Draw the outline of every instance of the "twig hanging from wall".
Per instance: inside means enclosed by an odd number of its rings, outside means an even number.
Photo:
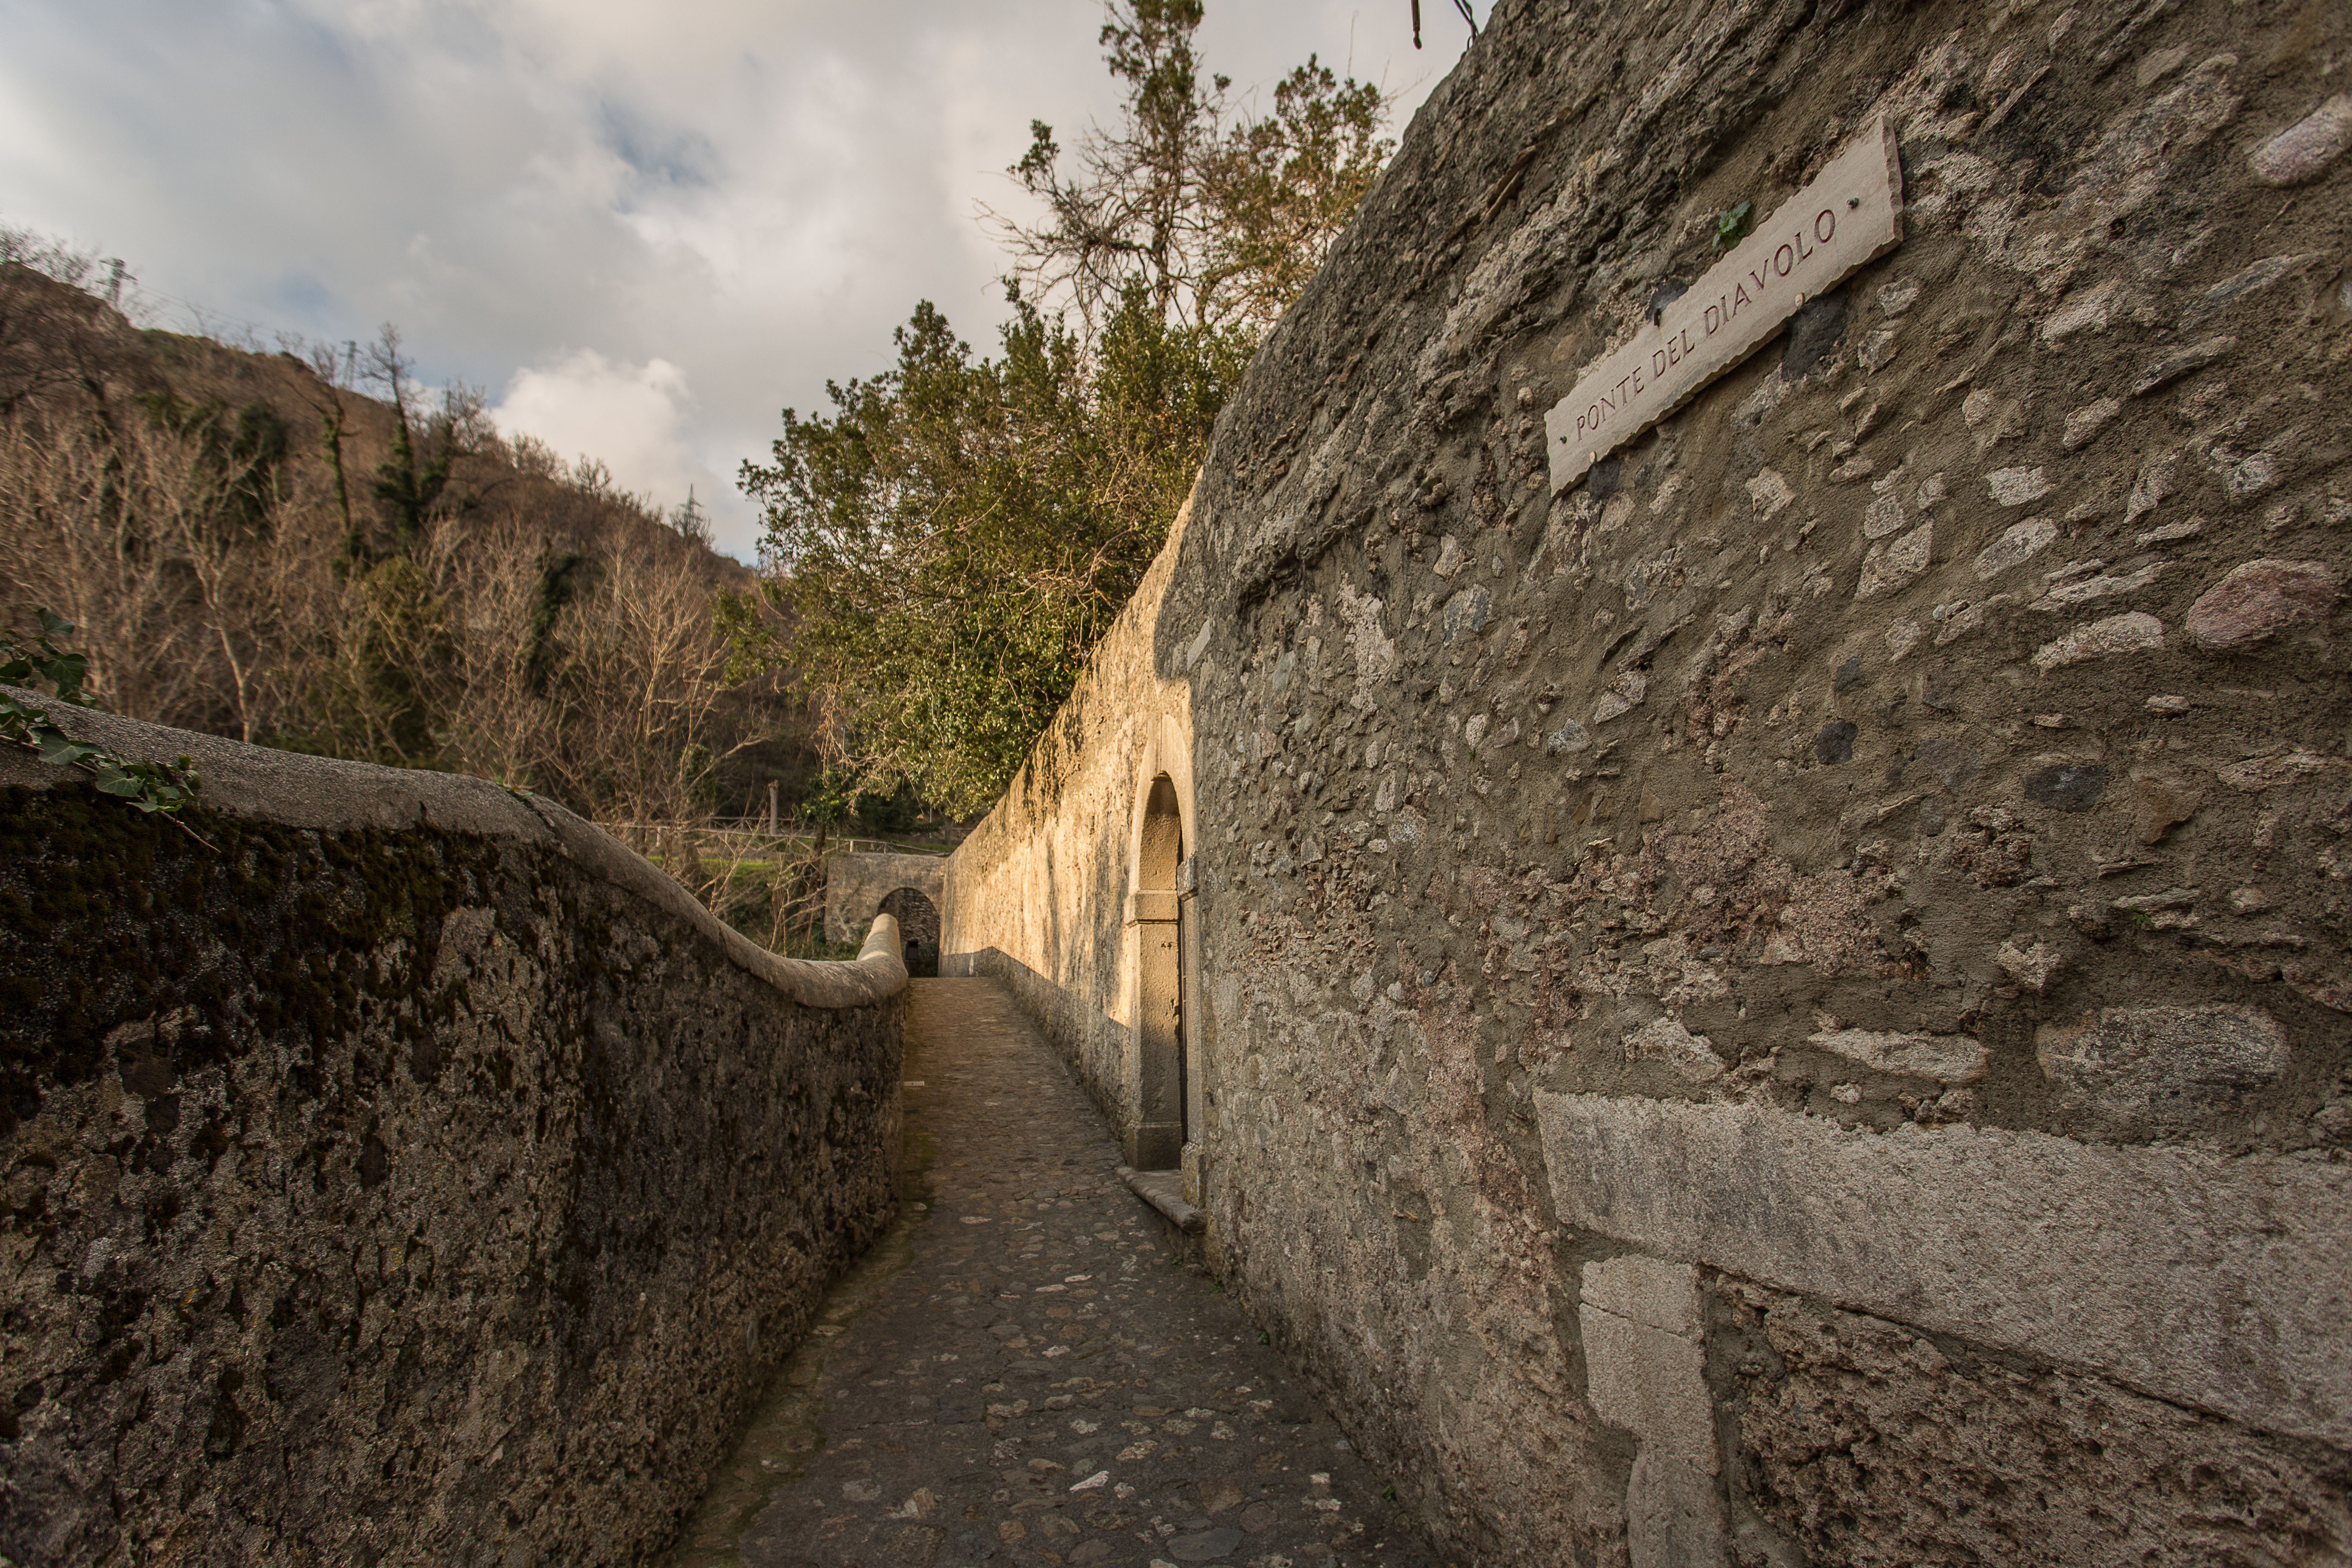
[[[1474,38],[1477,33],[1477,25],[1470,0],[1454,0],[1456,9],[1463,16]],[[1422,48],[1420,0],[1410,0],[1412,30],[1413,47],[1417,49]]]

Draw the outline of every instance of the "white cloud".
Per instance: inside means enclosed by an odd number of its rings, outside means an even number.
[[[1117,104],[1097,47],[1097,0],[901,0],[887,7],[799,0],[25,0],[0,26],[0,216],[128,257],[151,293],[234,320],[341,341],[396,321],[425,376],[504,387],[499,416],[572,452],[591,445],[625,484],[673,504],[692,482],[730,547],[749,553],[754,510],[732,487],[737,461],[766,453],[780,407],[820,408],[824,381],[872,374],[888,362],[890,331],[921,298],[935,300],[975,346],[989,345],[1004,308],[993,279],[1003,265],[972,208],[1018,200],[1003,172],[1024,150],[1032,117],[1070,134]],[[1457,55],[1462,37],[1449,7],[1423,5],[1429,49],[1416,56],[1394,0],[1309,0],[1280,7],[1212,0],[1201,48],[1241,89],[1272,81],[1309,53],[1384,84],[1409,112]]]
[[[695,449],[696,406],[684,370],[658,357],[636,365],[614,362],[595,350],[585,348],[514,373],[490,416],[502,434],[533,436],[567,459],[588,456],[604,463],[619,487],[646,496],[664,510],[675,509],[691,492],[705,504],[731,489],[731,476],[721,477]],[[718,542],[748,556],[754,539],[735,519]]]

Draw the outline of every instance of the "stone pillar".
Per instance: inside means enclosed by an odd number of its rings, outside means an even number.
[[[1601,1420],[1632,1432],[1640,1443],[1625,1498],[1631,1568],[1719,1568],[1727,1562],[1711,1404],[1705,1382],[1696,1268],[1689,1265],[1631,1255],[1584,1265],[1580,1318],[1588,1371],[1588,1398]]]
[[[1184,1140],[1180,1159],[1185,1200],[1199,1208],[1206,1209],[1205,1090],[1207,1032],[1205,1012],[1200,994],[1200,933],[1194,858],[1188,857],[1179,863],[1176,882],[1179,915],[1180,986],[1180,1065],[1181,1071]]]
[[[1183,1138],[1181,1061],[1181,928],[1177,893],[1164,890],[1139,890],[1129,895],[1128,926],[1136,948],[1139,977],[1137,1121],[1127,1135],[1129,1164],[1139,1170],[1168,1170],[1179,1166]]]

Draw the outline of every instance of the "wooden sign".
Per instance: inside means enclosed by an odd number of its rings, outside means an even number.
[[[1825,291],[1901,241],[1902,180],[1895,137],[1883,118],[1875,121],[1813,180],[1622,346],[1590,367],[1546,418],[1551,488],[1556,492],[1577,481],[1601,458],[1643,432],[1768,341],[1807,299]]]

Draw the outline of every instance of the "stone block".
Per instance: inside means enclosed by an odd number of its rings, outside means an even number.
[[[1891,1133],[1846,1130],[1824,1119],[1766,1108],[1538,1093],[1533,1097],[1560,1222],[1621,1239],[1650,1252],[1841,1301],[1878,1315],[2116,1379],[2173,1401],[2283,1433],[2352,1444],[2352,1358],[2343,1354],[2343,1326],[2352,1309],[2352,1166],[2175,1147],[2109,1147],[2035,1132],[1906,1124]]]
[[[2266,184],[2283,187],[2303,184],[2318,177],[2352,142],[2352,94],[2338,94],[2323,102],[2302,120],[2263,143],[2250,156],[2250,166],[2256,179]]]
[[[1644,1449],[1635,1459],[1627,1489],[1629,1568],[1719,1568],[1727,1562],[1723,1538],[1722,1508],[1712,1469]]]
[[[1580,1312],[1588,1373],[1588,1397],[1601,1420],[1635,1433],[1646,1453],[1674,1458],[1712,1471],[1717,1465],[1710,1403],[1704,1377],[1704,1353],[1697,1341],[1651,1328],[1588,1304]]]
[[[2248,562],[2232,570],[2197,600],[2182,625],[2191,638],[2205,647],[2227,650],[2256,644],[2295,626],[2325,624],[2339,591],[2336,574],[2324,562],[2263,559]]]
[[[1764,1514],[1816,1563],[1876,1568],[1970,1563],[2024,1568],[2133,1564],[2151,1568],[2341,1561],[2352,1541],[2341,1489],[2294,1446],[2095,1380],[1997,1357],[1948,1356],[1909,1326],[1743,1286],[1738,1315],[1772,1355],[1748,1363],[1740,1374],[1739,1441],[1760,1482],[1753,1495]]]
[[[1617,1258],[1584,1265],[1581,1273],[1581,1302],[1643,1326],[1697,1342],[1701,1331],[1700,1304],[1696,1272],[1687,1264],[1629,1253]]]
[[[2036,1034],[2036,1058],[2044,1074],[2062,1089],[2066,1105],[2099,1129],[2142,1135],[2179,1135],[2198,1132],[2248,1092],[2275,1081],[2286,1069],[2290,1051],[2284,1032],[2274,1019],[2260,1009],[2225,1005],[2106,1008],[2075,1025],[2044,1025]]]

